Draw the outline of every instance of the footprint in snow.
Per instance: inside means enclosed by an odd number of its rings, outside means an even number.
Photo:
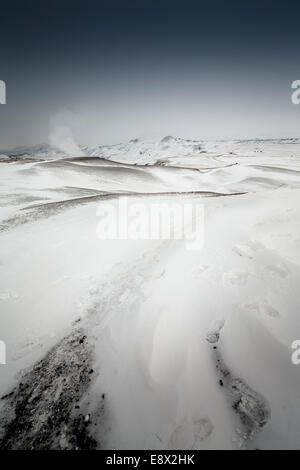
[[[233,251],[237,254],[242,257],[246,257],[249,259],[253,259],[253,251],[249,246],[245,245],[236,245],[233,249]]]
[[[232,271],[223,274],[223,283],[226,285],[230,284],[233,285],[241,286],[245,285],[248,279],[248,273],[243,271]]]
[[[186,450],[197,449],[200,443],[206,439],[213,431],[213,426],[211,422],[208,418],[202,418],[193,422],[189,423],[188,422],[178,426],[173,432],[171,436],[168,444],[166,449],[175,450]]]
[[[274,277],[286,278],[289,274],[289,270],[284,265],[278,264],[280,265],[269,265],[264,268],[267,271]]]
[[[242,305],[242,308],[246,309],[246,310],[258,313],[258,312],[262,314],[263,315],[267,315],[273,318],[278,318],[280,317],[280,313],[273,307],[266,302],[262,302],[254,302],[246,303]]]
[[[257,251],[262,247],[259,243],[255,242],[248,242],[250,243],[242,244],[238,244],[233,247],[233,251],[238,255],[242,257],[246,257],[249,259],[253,259],[254,256],[256,251]]]
[[[215,321],[214,321],[207,333],[206,335],[206,339],[209,343],[213,344],[219,342],[220,332],[224,325],[224,321],[223,319],[219,319]]]
[[[259,308],[261,313],[269,316],[273,318],[279,318],[280,316],[279,312],[274,308],[268,304],[266,303],[262,303]]]

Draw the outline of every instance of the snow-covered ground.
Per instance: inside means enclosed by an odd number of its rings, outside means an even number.
[[[132,141],[126,144],[93,148],[81,147],[82,156],[77,158],[46,146],[1,153],[0,164],[0,339],[7,344],[7,364],[0,367],[1,423],[0,443],[2,448],[42,448],[175,449],[299,448],[300,414],[300,367],[291,363],[292,341],[300,339],[299,294],[300,270],[300,206],[300,140],[210,142],[190,141],[168,137],[157,143]],[[190,251],[183,240],[98,240],[97,231],[99,206],[109,201],[115,205],[125,196],[149,206],[153,201],[204,204],[205,240],[202,250]]]

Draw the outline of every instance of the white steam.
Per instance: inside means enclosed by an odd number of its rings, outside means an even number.
[[[49,141],[52,147],[62,151],[68,155],[74,157],[78,157],[83,155],[83,153],[78,145],[75,141],[71,131],[69,127],[65,126],[56,126],[50,134],[49,137]]]

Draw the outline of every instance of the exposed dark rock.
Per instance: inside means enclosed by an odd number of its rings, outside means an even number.
[[[78,413],[79,405],[74,406],[87,394],[91,379],[89,372],[91,371],[92,349],[80,328],[64,338],[46,354],[46,356],[25,373],[22,380],[14,390],[1,398],[5,401],[0,418],[0,450],[33,449],[94,449],[99,446],[89,430],[91,419],[87,421],[84,415]]]

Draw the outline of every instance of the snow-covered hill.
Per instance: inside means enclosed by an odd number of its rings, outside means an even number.
[[[0,339],[7,344],[7,365],[0,365],[0,448],[35,448],[182,449],[299,448],[300,382],[299,367],[291,363],[292,342],[300,338],[299,297],[300,267],[299,199],[300,195],[300,142],[296,140],[214,142],[188,141],[168,137],[155,144],[136,141],[114,146],[81,147],[82,156],[76,158],[45,146],[19,150],[0,160]],[[184,240],[146,240],[116,239],[100,240],[97,236],[98,212],[108,200],[116,209],[124,196],[148,209],[154,203],[204,205],[204,247],[197,251],[188,251]]]
[[[275,156],[284,154],[300,156],[300,139],[296,138],[292,139],[247,140],[227,141],[217,141],[189,140],[167,136],[157,142],[148,142],[137,139],[130,140],[129,142],[112,145],[105,145],[93,146],[79,145],[77,153],[81,153],[81,156],[97,157],[118,162],[141,165],[152,165],[157,163],[168,164],[169,161],[173,162],[178,158],[186,160],[189,158],[205,159],[206,155],[211,156],[215,154],[220,156],[225,155],[250,156],[254,156],[258,154]],[[47,160],[74,157],[71,152],[66,150],[66,145],[41,144],[31,147],[20,147],[10,151],[0,150],[0,159],[7,157],[13,159],[21,158],[25,159],[42,160]]]

